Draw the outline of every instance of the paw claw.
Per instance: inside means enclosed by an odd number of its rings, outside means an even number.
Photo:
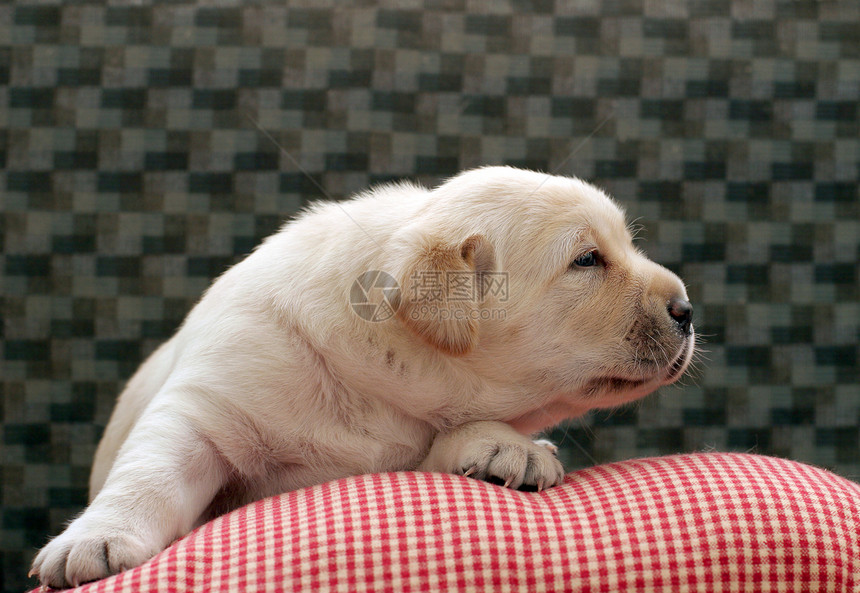
[[[557,456],[558,452],[558,446],[546,439],[540,439],[533,441],[535,445],[541,446],[547,450],[554,455]]]
[[[97,526],[92,526],[86,519],[86,515],[82,515],[63,533],[52,540],[39,552],[29,574],[38,576],[41,583],[41,591],[49,591],[71,587],[78,587],[84,583],[98,580],[120,571],[127,566],[138,566],[158,552],[155,546],[144,542],[134,535],[101,529]]]
[[[469,477],[477,471],[477,466],[473,466],[463,473],[464,478],[465,477]]]

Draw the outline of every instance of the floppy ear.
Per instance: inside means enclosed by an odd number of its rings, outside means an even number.
[[[495,258],[492,246],[483,236],[475,234],[469,237],[457,246],[431,239],[426,241],[419,247],[417,256],[407,270],[401,282],[401,301],[396,315],[408,328],[430,344],[451,355],[462,355],[472,349],[477,342],[481,303],[485,300],[483,275],[494,270]]]

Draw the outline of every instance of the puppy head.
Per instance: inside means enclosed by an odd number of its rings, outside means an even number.
[[[550,415],[524,428],[534,431],[591,408],[612,406],[641,397],[679,378],[690,363],[694,342],[692,311],[683,283],[675,274],[653,262],[635,247],[621,209],[601,191],[579,180],[499,167],[466,172],[436,189],[435,220],[424,221],[442,236],[462,237],[472,233],[469,239],[435,243],[448,248],[427,246],[415,262],[415,270],[459,270],[479,274],[495,269],[504,272],[508,283],[506,303],[494,302],[481,293],[478,303],[464,303],[456,306],[502,307],[505,315],[464,316],[468,321],[451,325],[417,319],[411,306],[401,307],[400,318],[428,341],[453,353],[466,353],[481,372],[526,388],[536,394],[535,405],[554,408]]]

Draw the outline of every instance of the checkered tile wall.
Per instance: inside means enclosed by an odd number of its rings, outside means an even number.
[[[145,355],[172,332],[209,282],[304,204],[322,197],[341,198],[374,182],[407,176],[431,184],[465,167],[505,163],[586,177],[611,191],[643,225],[641,247],[686,278],[707,352],[688,380],[631,408],[598,414],[555,431],[569,468],[635,456],[707,449],[750,451],[793,457],[860,479],[858,341],[860,337],[858,183],[860,163],[860,3],[826,0],[561,0],[329,2],[62,2],[48,0],[0,4],[0,198],[2,205],[2,547],[5,590],[21,590],[31,552],[85,504],[89,463],[118,391]]]

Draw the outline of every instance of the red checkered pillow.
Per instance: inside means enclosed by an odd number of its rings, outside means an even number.
[[[206,524],[137,569],[81,587],[77,591],[308,591],[580,591],[603,592],[647,591],[860,592],[860,486],[828,472],[786,460],[740,454],[698,454],[636,460],[595,467],[569,474],[562,485],[540,493],[522,493],[459,476],[423,473],[399,473],[353,477],[262,500]]]

